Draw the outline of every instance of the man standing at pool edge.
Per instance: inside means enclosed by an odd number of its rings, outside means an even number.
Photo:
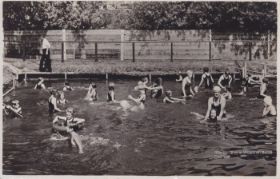
[[[44,36],[40,38],[42,43],[41,47],[42,53],[42,54],[39,67],[39,71],[42,72],[51,72],[52,70],[51,66],[50,53],[50,46],[51,48],[49,41],[44,37],[46,36]]]

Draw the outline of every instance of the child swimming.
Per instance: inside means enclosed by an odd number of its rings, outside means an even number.
[[[183,77],[182,84],[182,89],[183,97],[193,97],[195,94],[193,90],[192,89],[192,80],[193,72],[190,70],[187,71],[187,75],[184,79]]]
[[[202,120],[201,122],[217,122],[217,113],[215,109],[211,109],[210,112],[210,114],[206,120]],[[196,116],[196,119],[200,120],[204,118],[205,118],[205,116],[198,113],[192,112],[190,113]]]
[[[19,106],[19,101],[17,100],[13,100],[11,103],[11,105],[4,105],[4,110],[5,114],[10,116],[11,118],[20,117],[22,118],[23,117],[22,114],[22,109],[20,105]]]
[[[72,91],[73,89],[70,85],[70,83],[69,82],[65,82],[64,84],[63,91]]]
[[[44,83],[44,80],[41,76],[40,78],[39,76],[38,81],[35,86],[34,89],[46,89],[46,87]]]
[[[77,145],[80,154],[83,153],[83,148],[81,140],[79,136],[76,132],[77,130],[81,129],[84,124],[85,120],[85,119],[78,118],[74,117],[74,109],[71,107],[70,107],[66,109],[66,116],[56,116],[53,121],[53,128],[55,131],[56,132],[62,135],[68,135],[70,138],[69,144],[73,145]]]
[[[97,101],[98,97],[96,89],[97,87],[95,83],[91,83],[89,86],[87,94],[85,98],[85,100],[92,101]]]
[[[176,98],[172,96],[172,91],[171,90],[167,90],[165,93],[165,96],[163,100],[164,103],[181,103],[185,104],[185,99]]]
[[[214,81],[211,74],[209,73],[209,69],[208,67],[204,67],[203,69],[203,73],[201,77],[201,80],[198,86],[199,89],[203,83],[204,82],[206,90],[207,89],[212,89],[213,87]]]
[[[263,101],[264,103],[264,107],[262,117],[272,116],[276,116],[277,115],[275,106],[272,104],[272,98],[270,96],[266,96]]]

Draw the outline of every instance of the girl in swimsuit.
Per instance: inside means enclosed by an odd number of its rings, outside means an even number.
[[[59,104],[65,105],[67,101],[65,98],[64,93],[63,91],[59,91],[59,97],[57,101],[58,105]]]
[[[154,84],[150,89],[151,89],[151,97],[154,98],[158,98],[162,96],[163,92],[162,78],[159,77],[159,79],[158,77]]]
[[[34,89],[46,89],[45,85],[44,84],[44,80],[41,76],[38,80],[39,80],[37,84],[35,85]]]
[[[221,94],[221,88],[218,86],[216,86],[213,88],[214,96],[209,98],[208,103],[208,108],[206,114],[204,118],[204,122],[205,120],[206,122],[209,117],[211,109],[216,111],[217,119],[218,120],[222,120],[223,117],[224,119],[226,115],[225,108],[226,104],[226,100]]]
[[[189,70],[187,71],[187,75],[182,81],[182,89],[183,97],[193,97],[195,94],[193,90],[192,89],[192,78],[193,72]]]
[[[114,83],[110,82],[108,86],[109,92],[108,90],[107,98],[107,102],[116,102],[115,98],[114,85],[115,87]]]
[[[20,117],[22,118],[23,117],[22,114],[22,109],[20,105],[19,106],[19,101],[17,100],[13,100],[11,103],[11,105],[4,105],[4,110],[5,114],[10,116],[11,118]]]
[[[89,86],[87,96],[86,94],[85,100],[92,101],[97,101],[98,97],[96,89],[97,87],[95,83],[91,83]]]
[[[227,69],[223,75],[221,75],[218,81],[218,86],[225,91],[227,91],[227,88],[231,88],[232,77],[229,73],[229,69]]]
[[[53,129],[57,132],[63,134],[70,135],[69,144],[78,146],[79,152],[79,153],[83,153],[83,148],[81,140],[79,136],[76,132],[77,130],[81,129],[84,124],[85,120],[80,118],[73,117],[74,109],[70,107],[66,109],[66,116],[56,116],[54,120],[53,121]]]
[[[56,91],[52,90],[50,93],[51,95],[48,100],[49,108],[49,115],[51,115],[56,112],[58,111],[59,112],[63,111],[57,107],[57,96],[58,96]]]
[[[201,76],[201,80],[199,86],[198,84],[198,88],[200,88],[204,81],[205,85],[205,88],[208,89],[212,89],[213,87],[214,80],[213,80],[212,76],[209,72],[209,68],[208,67],[204,67],[203,70],[203,75]]]

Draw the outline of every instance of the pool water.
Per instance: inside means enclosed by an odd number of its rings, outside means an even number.
[[[26,86],[19,87],[9,98],[18,99],[23,109],[24,119],[9,119],[4,116],[3,127],[3,174],[36,175],[135,175],[276,175],[276,119],[269,120],[265,123],[258,117],[262,115],[263,104],[261,100],[249,100],[250,97],[233,97],[232,101],[227,102],[226,111],[236,117],[228,121],[206,124],[202,124],[189,112],[205,113],[207,108],[207,101],[212,91],[202,90],[191,100],[184,104],[163,104],[161,100],[147,98],[144,111],[131,112],[127,115],[115,105],[105,103],[107,92],[106,81],[96,81],[100,104],[91,104],[83,99],[86,95],[87,90],[79,87],[88,87],[88,82],[82,81],[70,82],[76,89],[70,92],[65,92],[65,97],[69,102],[64,108],[71,106],[75,108],[77,117],[86,119],[85,128],[78,132],[81,136],[84,147],[84,154],[78,154],[77,147],[70,148],[67,142],[51,140],[52,118],[48,114],[48,102],[49,92],[32,90],[34,84],[30,83]],[[115,94],[118,100],[127,99],[128,94],[137,95],[133,88],[138,82],[134,80],[116,80]],[[164,81],[164,88],[173,90],[173,96],[180,96],[181,85],[173,81]],[[62,89],[63,82],[49,82],[47,86]],[[268,92],[276,103],[276,87],[272,86]],[[251,98],[257,94],[258,88],[252,88]]]

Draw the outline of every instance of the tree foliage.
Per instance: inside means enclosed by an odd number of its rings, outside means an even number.
[[[183,2],[134,2],[130,10],[107,10],[103,8],[107,2],[97,1],[43,1],[35,1],[31,2],[25,1],[18,2],[12,1],[4,1],[3,6],[3,15],[4,19],[3,24],[5,30],[25,30],[66,29],[78,30],[87,29],[100,29],[104,28],[115,29],[146,29],[150,30],[169,29],[212,29],[218,31],[246,31],[250,32],[255,31],[261,32],[268,31],[276,31],[277,27],[277,10],[275,2]]]

